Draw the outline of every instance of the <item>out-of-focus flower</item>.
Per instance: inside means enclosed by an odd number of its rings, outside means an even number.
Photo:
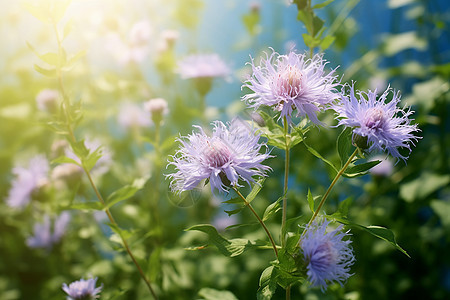
[[[27,245],[31,248],[43,248],[49,250],[54,244],[59,242],[66,231],[67,226],[70,221],[71,217],[68,212],[64,212],[55,219],[52,234],[50,217],[47,214],[44,218],[42,223],[36,223],[33,228],[33,236],[29,237],[26,241]]]
[[[161,98],[153,98],[155,99],[151,99],[144,103],[144,108],[148,113],[149,111],[152,120],[155,124],[159,124],[162,120],[164,116],[166,116],[169,112],[168,104],[166,100]]]
[[[56,166],[51,173],[51,177],[53,184],[57,187],[62,189],[65,188],[72,183],[76,182],[81,179],[83,174],[83,170],[77,165],[69,163],[65,163]]]
[[[191,55],[186,57],[178,63],[178,68],[177,73],[179,73],[183,79],[198,78],[208,78],[225,77],[229,76],[231,72],[229,68],[221,58],[216,54],[199,54],[195,55]]]
[[[377,156],[376,156],[371,159],[373,161],[378,160],[382,161],[379,164],[370,169],[370,173],[373,175],[380,176],[386,176],[386,177],[392,174],[394,165],[392,161],[387,158],[386,157],[386,156],[379,155]]]
[[[150,119],[142,107],[142,106],[132,103],[126,102],[121,105],[119,110],[118,121],[121,126],[125,128],[132,128],[147,127],[151,125]]]
[[[216,229],[220,231],[224,231],[227,227],[234,225],[238,223],[238,219],[236,214],[230,215],[230,216],[225,213],[226,212],[220,211],[214,218],[212,222],[212,224]]]
[[[368,148],[369,153],[374,150],[386,151],[394,157],[403,159],[405,162],[407,158],[399,153],[398,148],[403,147],[411,151],[410,143],[417,141],[420,137],[414,136],[412,133],[420,131],[416,124],[410,125],[411,120],[408,117],[414,112],[409,108],[400,109],[396,106],[400,101],[400,93],[394,91],[392,99],[386,103],[387,98],[391,91],[389,87],[377,100],[377,95],[376,91],[358,92],[359,99],[355,96],[353,84],[348,96],[341,94],[341,101],[332,107],[337,113],[336,119],[339,120],[338,126],[342,125],[353,128],[354,142],[361,148]]]
[[[261,58],[261,65],[256,65],[253,59],[251,60],[252,74],[243,85],[253,91],[242,98],[251,107],[258,108],[261,106],[267,106],[271,107],[276,111],[280,111],[280,118],[286,117],[289,123],[291,121],[292,113],[296,108],[298,117],[307,115],[310,120],[316,124],[321,124],[315,113],[322,111],[328,107],[338,96],[335,92],[339,83],[336,82],[337,75],[333,75],[336,70],[331,70],[328,74],[324,70],[326,63],[322,54],[317,54],[311,59],[307,58],[305,54],[298,54],[292,51],[287,55],[280,55],[272,49],[272,54]]]
[[[143,20],[134,24],[131,29],[129,33],[129,41],[132,46],[147,46],[150,41],[150,40],[152,33],[152,28],[150,22],[147,20]]]
[[[97,299],[101,296],[98,294],[102,291],[103,285],[96,287],[96,283],[98,278],[90,278],[86,280],[83,279],[70,283],[69,286],[65,283],[63,283],[62,288],[64,292],[68,294],[67,300]]]
[[[15,166],[12,171],[15,176],[8,196],[6,202],[10,207],[23,208],[29,203],[33,192],[48,182],[47,175],[49,168],[49,164],[44,155],[37,155],[30,159],[27,167]]]
[[[196,126],[200,132],[194,132],[185,139],[177,139],[182,145],[173,158],[169,165],[174,165],[178,172],[167,176],[172,179],[171,186],[173,191],[180,192],[194,189],[202,180],[209,179],[211,190],[217,189],[220,191],[226,192],[230,186],[237,186],[239,178],[249,183],[254,181],[253,176],[265,176],[270,167],[263,165],[262,162],[270,156],[267,152],[261,154],[259,151],[264,144],[258,143],[260,137],[244,123],[238,119],[234,119],[232,122],[227,124],[229,128],[223,123],[219,121],[213,123],[214,126],[212,136],[208,136],[201,127]]]
[[[42,111],[51,112],[55,112],[57,111],[59,102],[58,103],[59,93],[57,90],[49,89],[45,89],[41,91],[40,91],[38,95],[36,97],[36,101],[38,109]]]
[[[173,48],[175,44],[175,42],[179,39],[180,33],[179,35],[179,31],[175,30],[166,29],[161,32],[160,39],[158,43],[158,52],[163,52]]]
[[[120,64],[125,65],[131,63],[139,63],[143,62],[145,58],[149,55],[150,49],[149,45],[152,34],[152,30],[150,22],[148,20],[144,20],[134,24],[129,32],[129,36],[128,41],[124,41],[116,34],[112,34],[108,36],[106,45],[106,49],[111,52]]]
[[[61,156],[65,154],[65,150],[69,147],[69,143],[65,140],[56,140],[52,143],[51,148],[51,158],[56,158]]]
[[[321,223],[315,222],[308,226],[300,242],[300,247],[303,254],[304,261],[307,265],[307,272],[308,280],[313,287],[320,287],[322,291],[327,290],[327,285],[337,281],[341,285],[353,274],[350,274],[350,267],[355,261],[352,248],[350,247],[351,240],[342,240],[350,235],[348,232],[342,232],[343,224],[336,229],[330,232],[326,232],[329,221],[325,220]]]

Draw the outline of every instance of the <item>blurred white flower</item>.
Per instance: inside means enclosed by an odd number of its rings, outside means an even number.
[[[151,118],[155,124],[159,124],[162,120],[164,116],[166,116],[169,112],[168,104],[166,100],[161,98],[153,98],[155,99],[151,99],[144,103],[144,109],[149,113],[150,113]]]
[[[41,91],[40,91],[38,95],[36,97],[36,101],[38,109],[42,111],[51,112],[55,112],[58,107],[58,103],[59,93],[57,90],[49,89],[45,89]]]
[[[144,108],[140,105],[133,103],[129,102],[125,102],[120,105],[119,113],[118,117],[118,121],[121,126],[128,129],[130,128],[147,127],[151,125],[151,121]]]

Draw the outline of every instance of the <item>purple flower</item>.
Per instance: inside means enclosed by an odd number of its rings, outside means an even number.
[[[338,282],[341,286],[352,274],[350,274],[350,266],[354,263],[355,259],[350,244],[351,240],[342,240],[349,235],[348,232],[341,232],[343,225],[332,231],[327,233],[326,229],[329,223],[326,219],[321,224],[315,222],[307,227],[303,237],[300,242],[300,246],[303,253],[305,263],[307,264],[307,275],[309,280],[313,287],[319,286],[322,291],[327,290],[327,285],[334,282]]]
[[[151,125],[151,121],[149,117],[143,108],[144,106],[129,102],[123,102],[120,106],[118,117],[118,121],[121,126],[125,128],[132,128],[147,127]]]
[[[21,167],[17,166],[13,168],[12,172],[15,176],[8,196],[6,200],[7,204],[11,207],[19,208],[23,208],[30,202],[32,193],[47,182],[47,175],[49,168],[48,160],[42,155],[38,155],[30,159],[27,167]]]
[[[35,223],[33,230],[34,235],[26,239],[26,244],[31,248],[44,248],[49,250],[54,244],[60,241],[66,230],[67,226],[70,221],[71,217],[68,212],[64,212],[56,218],[54,223],[53,230],[53,234],[51,228],[51,223],[50,219],[48,215],[45,216],[42,223]]]
[[[400,101],[400,94],[394,90],[392,100],[385,102],[391,90],[389,87],[377,100],[377,93],[369,90],[368,93],[358,91],[357,95],[359,99],[355,96],[353,84],[350,88],[349,96],[341,94],[341,102],[333,106],[337,114],[336,119],[340,120],[337,126],[343,125],[353,128],[354,139],[358,136],[367,139],[368,152],[375,150],[386,151],[394,157],[403,159],[405,162],[408,157],[402,156],[399,152],[397,148],[402,147],[406,148],[411,152],[410,144],[420,138],[412,134],[419,131],[417,124],[411,125],[409,117],[413,112],[409,107],[407,110],[398,108],[397,105]]]
[[[167,176],[172,179],[171,184],[172,191],[180,192],[194,189],[202,180],[209,179],[211,186],[211,190],[217,189],[226,193],[228,187],[238,185],[238,180],[241,179],[248,183],[254,181],[252,176],[265,176],[265,172],[271,168],[262,164],[263,161],[270,156],[267,152],[259,153],[260,149],[264,144],[258,144],[259,135],[255,135],[255,131],[249,129],[247,124],[235,118],[232,122],[227,124],[229,128],[223,123],[219,121],[213,123],[214,126],[212,136],[208,136],[201,127],[195,126],[200,132],[194,132],[185,139],[178,139],[182,146],[173,157],[173,161],[168,165],[174,165],[178,172]]]
[[[96,278],[92,278],[85,280],[83,279],[70,283],[68,287],[66,283],[63,283],[62,288],[68,295],[67,299],[70,300],[93,299],[97,299],[101,295],[97,295],[101,292],[103,285],[99,287],[94,287],[96,286],[97,276]]]
[[[230,72],[231,72],[229,68],[220,57],[216,54],[198,54],[196,55],[191,55],[186,57],[178,63],[178,68],[177,72],[180,74],[183,79],[198,78],[206,78],[225,77],[229,76]]]
[[[339,96],[334,93],[339,83],[335,82],[337,75],[333,75],[335,70],[330,71],[328,74],[324,71],[325,61],[322,54],[316,54],[312,59],[308,59],[305,54],[298,54],[292,51],[287,55],[280,55],[272,49],[272,54],[261,58],[261,65],[255,65],[253,58],[251,59],[252,75],[247,80],[242,87],[246,87],[254,92],[243,96],[242,100],[246,101],[250,107],[258,108],[263,105],[272,107],[276,111],[280,111],[280,118],[286,117],[290,123],[293,110],[297,110],[296,116],[303,116],[307,115],[311,121],[318,125],[321,124],[316,115],[316,112],[322,111]]]
[[[38,109],[42,111],[53,112],[58,108],[58,102],[59,94],[57,90],[49,89],[43,89],[45,90],[40,91],[38,95],[36,97],[36,101]]]

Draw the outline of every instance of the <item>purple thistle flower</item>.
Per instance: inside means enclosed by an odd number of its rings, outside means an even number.
[[[194,189],[202,180],[209,179],[211,186],[211,190],[217,189],[226,193],[228,187],[238,185],[238,180],[241,179],[248,183],[253,182],[253,176],[265,176],[265,172],[271,168],[261,163],[270,156],[267,152],[262,154],[258,152],[264,144],[258,144],[260,135],[255,135],[255,131],[249,129],[247,124],[235,118],[232,122],[227,124],[229,128],[223,123],[219,121],[213,123],[214,126],[212,136],[208,136],[200,126],[194,126],[201,132],[194,132],[185,139],[177,139],[182,145],[173,158],[169,165],[174,165],[178,172],[166,176],[172,179],[171,184],[172,191],[180,192]]]
[[[337,113],[336,119],[340,120],[337,126],[343,125],[353,128],[353,132],[354,138],[359,136],[367,139],[368,152],[375,150],[386,151],[394,157],[403,159],[405,162],[408,157],[402,156],[396,148],[401,147],[407,148],[411,152],[410,142],[416,141],[420,138],[412,134],[419,131],[417,124],[411,125],[409,117],[413,112],[409,107],[407,110],[398,108],[397,105],[400,101],[400,96],[399,92],[394,91],[392,100],[386,103],[387,97],[392,89],[388,88],[377,100],[377,90],[373,92],[369,90],[368,93],[358,91],[359,100],[355,95],[353,84],[350,88],[349,96],[341,95],[341,101],[332,107]]]
[[[334,282],[338,282],[341,286],[352,274],[349,273],[350,267],[355,261],[352,249],[350,245],[351,241],[342,239],[350,235],[348,232],[341,232],[343,225],[332,231],[327,233],[326,231],[329,221],[325,220],[320,224],[315,222],[306,228],[305,232],[300,244],[307,267],[307,275],[309,280],[313,287],[319,286],[323,292],[327,289],[327,285]]]
[[[49,165],[48,161],[44,155],[38,155],[30,159],[27,167],[21,167],[17,166],[13,168],[12,172],[15,176],[8,196],[6,200],[7,204],[11,207],[19,208],[23,208],[30,202],[32,193],[48,181],[47,176]]]
[[[198,78],[206,78],[225,77],[229,76],[230,72],[231,72],[229,68],[221,58],[216,54],[198,54],[188,56],[179,62],[177,71],[183,79]]]
[[[333,75],[336,70],[331,70],[328,74],[323,70],[327,62],[323,58],[323,54],[316,54],[313,58],[308,59],[305,54],[298,54],[293,51],[286,55],[280,55],[272,49],[272,54],[261,58],[261,63],[259,66],[255,65],[253,58],[251,58],[252,74],[247,80],[242,87],[246,87],[254,92],[241,97],[243,100],[256,109],[263,105],[272,107],[276,111],[280,111],[280,118],[286,117],[289,123],[291,122],[291,117],[294,110],[298,110],[296,116],[303,116],[307,115],[310,120],[317,125],[321,124],[315,113],[322,111],[339,96],[334,93],[339,83],[335,82],[337,77]]]
[[[51,223],[50,219],[48,215],[45,216],[42,223],[36,223],[33,228],[33,236],[27,237],[26,244],[31,248],[44,248],[50,250],[53,245],[60,241],[66,230],[67,226],[70,221],[71,217],[68,212],[64,212],[55,219],[53,229],[53,234],[51,228]]]
[[[97,277],[95,278],[90,278],[86,280],[83,279],[70,283],[68,287],[66,283],[63,283],[62,288],[68,295],[67,300],[96,299],[101,295],[98,295],[101,291],[103,287],[103,284],[96,288]]]

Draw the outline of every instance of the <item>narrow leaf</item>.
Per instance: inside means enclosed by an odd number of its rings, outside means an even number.
[[[132,185],[126,185],[109,195],[106,202],[107,202],[106,208],[109,208],[116,204],[120,202],[128,199],[134,196],[136,193],[138,191],[144,187],[145,181],[144,179],[139,179],[134,181]]]
[[[334,1],[335,0],[328,0],[322,3],[317,4],[312,7],[312,9],[319,9],[325,7]]]
[[[266,177],[263,177],[258,180],[258,181],[254,183],[252,191],[249,194],[246,198],[246,201],[249,203],[253,201],[262,188],[264,183],[266,179]]]
[[[189,231],[195,230],[203,232],[207,234],[209,238],[209,243],[215,245],[222,254],[226,256],[231,257],[237,256],[241,254],[245,251],[256,247],[261,245],[252,242],[246,239],[235,239],[229,240],[224,237],[218,233],[217,229],[213,226],[208,224],[199,224],[184,230]]]
[[[81,167],[81,166],[78,162],[71,158],[65,156],[61,156],[51,161],[51,164],[58,164],[69,163],[77,165]]]
[[[281,207],[280,203],[283,198],[284,197],[281,197],[267,207],[264,213],[262,220],[265,221],[267,220],[275,214],[281,209]]]
[[[370,169],[382,162],[379,160],[375,160],[377,161],[372,161],[348,167],[343,176],[351,178],[354,177],[361,176],[367,174]]]
[[[55,68],[47,69],[39,66],[35,64],[34,67],[35,70],[45,76],[50,77],[55,77],[57,76],[57,72]]]
[[[341,162],[341,168],[345,163],[350,155],[349,153],[351,149],[352,145],[351,140],[351,129],[349,128],[345,128],[338,137],[337,142],[337,149]]]
[[[315,210],[315,206],[314,199],[310,191],[310,189],[308,189],[307,199],[308,201],[309,207],[312,213],[313,212],[314,214]]]

